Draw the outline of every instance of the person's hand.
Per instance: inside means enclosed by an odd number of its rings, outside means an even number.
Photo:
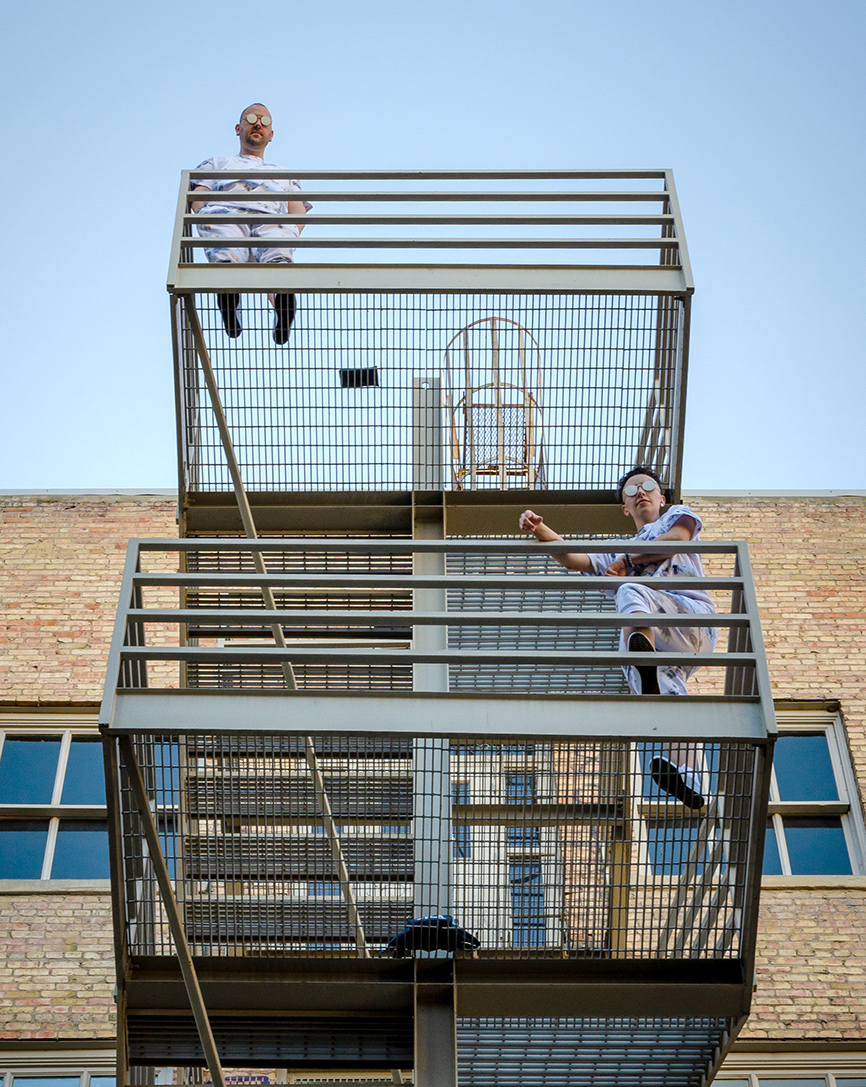
[[[522,531],[533,532],[544,522],[542,516],[535,513],[531,510],[526,510],[520,515],[519,522],[519,527]]]
[[[604,572],[605,576],[622,577],[627,576],[626,564],[624,558],[618,558],[608,566]]]

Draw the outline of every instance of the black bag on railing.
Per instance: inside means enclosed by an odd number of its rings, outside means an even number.
[[[393,957],[402,957],[412,951],[445,951],[468,950],[473,951],[479,947],[480,939],[457,924],[452,915],[435,915],[413,919],[408,922],[405,928],[390,940],[384,949],[380,952],[380,956],[390,952]]]

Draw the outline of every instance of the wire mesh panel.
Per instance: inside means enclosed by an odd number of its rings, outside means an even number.
[[[271,332],[276,317],[265,292],[240,295],[241,336],[232,339],[226,334],[216,294],[196,294],[195,303],[246,489],[250,491],[392,490],[519,486],[567,489],[611,489],[620,475],[635,463],[650,463],[664,476],[674,479],[684,314],[682,300],[652,295],[490,294],[300,294],[289,342],[277,346]],[[186,489],[191,492],[226,491],[232,485],[184,308],[180,306],[176,348],[180,366],[182,453]]]
[[[725,1018],[695,1018],[683,1019],[647,1018],[622,1019],[612,1018],[493,1018],[475,1019],[459,1018],[457,1027],[459,1083],[476,1087],[536,1087],[539,1083],[555,1087],[699,1087],[717,1060],[719,1040],[734,1024]]]
[[[191,948],[198,955],[397,956],[434,952],[492,958],[730,959],[739,957],[743,907],[753,880],[751,811],[758,780],[757,747],[739,742],[694,746],[705,801],[697,811],[659,789],[652,776],[653,761],[671,752],[659,745],[626,742],[527,742],[324,734],[313,741],[316,776],[304,736],[140,735],[134,744]],[[172,945],[133,797],[122,780],[124,878],[129,948],[133,955],[171,955]],[[357,908],[363,938],[354,931],[350,903]],[[333,831],[324,817],[323,797],[333,820]]]

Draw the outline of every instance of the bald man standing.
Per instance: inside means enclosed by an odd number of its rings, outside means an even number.
[[[204,250],[210,263],[292,263],[294,250],[284,245],[300,235],[302,224],[273,224],[247,225],[239,223],[197,224],[199,237],[218,239],[268,238],[283,244],[265,248],[219,247]],[[240,142],[239,154],[229,156],[215,156],[202,162],[198,169],[229,171],[280,170],[284,168],[265,161],[264,154],[274,135],[271,114],[262,103],[254,103],[243,111],[235,130]],[[204,201],[192,203],[193,212],[208,214],[305,214],[312,205],[302,200],[215,202]],[[203,192],[254,191],[301,193],[298,180],[264,178],[258,184],[248,178],[240,179],[227,174],[226,178],[198,180],[192,185],[193,190]],[[294,294],[279,293],[269,297],[276,314],[273,338],[278,345],[286,344],[295,312]],[[226,334],[233,339],[241,336],[242,327],[238,313],[239,293],[216,295]]]

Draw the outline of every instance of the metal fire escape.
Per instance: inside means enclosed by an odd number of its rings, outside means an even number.
[[[410,1082],[421,1085],[703,1085],[713,1074],[749,1011],[773,727],[772,706],[747,550],[740,542],[652,545],[652,551],[701,552],[719,616],[658,617],[657,624],[719,626],[719,651],[704,655],[619,653],[618,632],[627,622],[603,593],[615,580],[567,574],[550,556],[575,544],[544,546],[515,537],[517,514],[529,505],[596,553],[625,528],[613,485],[636,462],[653,465],[679,497],[691,277],[670,171],[297,173],[312,204],[293,264],[205,264],[189,188],[204,172],[183,173],[169,274],[178,413],[180,538],[130,542],[101,715],[109,791],[119,1015],[118,1083],[246,1082]],[[628,695],[621,665],[686,663],[703,666],[691,698]],[[705,804],[690,809],[651,782],[653,759],[683,749],[700,776]],[[274,342],[272,296],[294,296],[294,321],[287,343]],[[241,334],[227,336],[220,312],[236,294]],[[247,222],[301,222],[300,216],[247,215]],[[232,202],[271,198],[254,189],[230,192]]]

